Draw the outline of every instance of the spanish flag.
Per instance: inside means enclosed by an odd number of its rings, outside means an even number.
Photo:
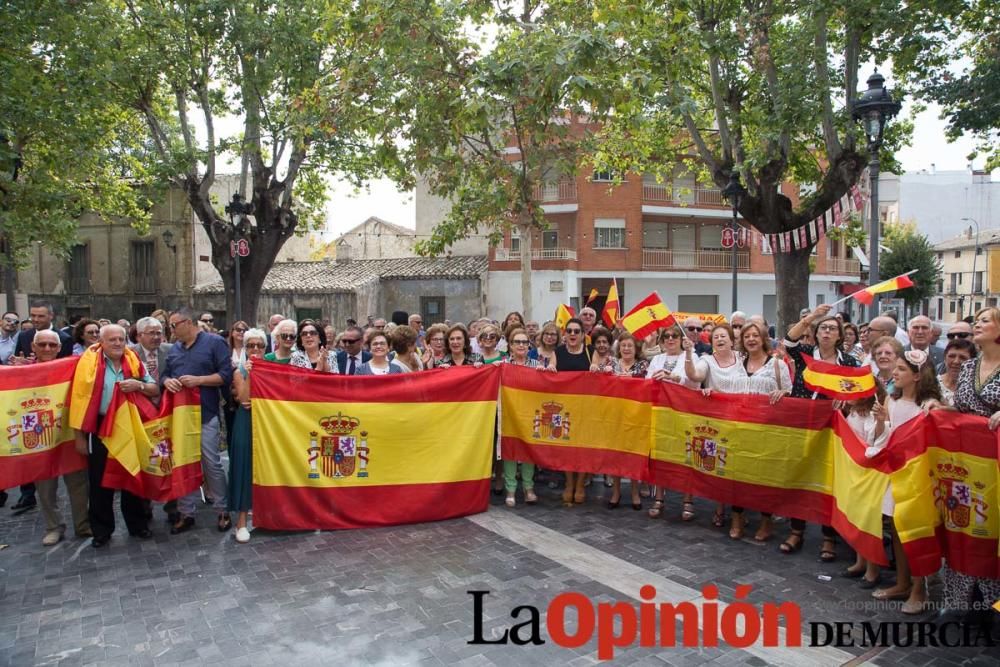
[[[616,278],[611,283],[602,313],[602,319],[609,328],[613,328],[617,323],[620,317],[620,304]]]
[[[187,388],[177,393],[164,392],[158,407],[143,395],[136,393],[126,394],[116,388],[112,402],[101,428],[100,436],[113,456],[109,456],[102,482],[106,488],[123,488],[143,498],[161,502],[181,497],[199,488],[202,482],[201,449],[201,414],[199,389]]]
[[[75,451],[73,432],[64,416],[64,411],[69,400],[71,380],[78,360],[74,357],[25,366],[0,366],[0,411],[7,415],[6,437],[0,440],[0,490],[85,469],[87,464],[86,458]]]
[[[593,288],[590,293],[584,306],[589,306],[599,295],[599,290]]]
[[[106,360],[99,343],[90,347],[80,356],[74,373],[69,408],[69,424],[71,428],[90,433],[99,433],[100,423],[99,411],[103,386],[103,380],[106,367]],[[146,374],[146,370],[135,352],[126,347],[122,361],[124,379],[143,378]]]
[[[860,303],[867,305],[872,303],[876,294],[898,290],[915,286],[909,277],[910,273],[901,275],[853,293],[852,296]]]
[[[829,398],[849,401],[867,397],[873,395],[876,391],[876,380],[870,368],[866,366],[856,368],[843,366],[815,359],[809,355],[801,355],[807,367],[803,374],[804,385],[810,390],[821,394]]]
[[[657,293],[653,292],[639,303],[622,318],[621,323],[627,331],[638,339],[642,339],[660,328],[672,326],[676,321],[670,310],[664,305]]]
[[[562,330],[564,330],[567,323],[570,319],[576,316],[574,309],[570,306],[564,304],[560,304],[555,311],[554,320],[555,324]]]
[[[254,518],[258,527],[288,530],[334,529],[393,525],[448,519],[484,511],[488,508],[498,388],[501,364],[480,368],[465,367],[398,375],[354,377],[323,373],[258,361],[251,372]]]

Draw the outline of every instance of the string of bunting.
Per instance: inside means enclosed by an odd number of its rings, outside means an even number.
[[[858,186],[854,185],[850,190],[828,210],[807,223],[795,229],[776,234],[764,234],[754,229],[741,226],[735,240],[738,247],[758,247],[762,253],[769,254],[777,252],[785,253],[810,247],[815,243],[830,229],[847,225],[849,214],[853,212],[864,213],[865,207],[865,198]]]

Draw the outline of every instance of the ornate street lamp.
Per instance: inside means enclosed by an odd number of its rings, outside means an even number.
[[[739,229],[737,221],[739,204],[748,191],[741,184],[738,171],[733,166],[729,183],[721,192],[722,196],[728,199],[732,206],[732,247],[731,251],[732,277],[732,307],[731,312],[736,312],[738,299],[737,266],[737,238]]]
[[[239,192],[233,194],[231,202],[225,207],[225,211],[229,216],[233,231],[233,240],[230,246],[234,264],[235,278],[234,285],[235,307],[235,321],[242,321],[241,302],[240,260],[249,254],[245,242],[242,238],[242,231],[244,227],[250,225],[247,216],[253,213],[254,208],[252,202],[244,202]]]
[[[879,269],[878,265],[880,232],[878,183],[879,175],[879,151],[883,143],[884,130],[889,120],[897,115],[901,108],[901,103],[893,100],[891,94],[884,84],[884,77],[876,71],[867,80],[868,89],[859,97],[851,102],[851,112],[853,119],[861,124],[867,138],[870,163],[871,217],[869,235],[870,246],[869,257],[870,268],[869,275],[869,285],[876,285],[879,281]],[[870,307],[873,318],[878,312],[878,295],[876,294]]]

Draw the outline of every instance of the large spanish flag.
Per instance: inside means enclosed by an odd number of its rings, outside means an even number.
[[[7,415],[6,436],[0,444],[0,490],[77,471],[86,468],[86,458],[76,453],[73,432],[64,416],[64,410],[69,399],[70,387],[77,361],[76,357],[25,366],[0,366],[0,410]]]
[[[671,326],[676,322],[675,317],[663,303],[657,293],[653,292],[640,302],[621,319],[622,325],[628,332],[640,340],[659,329]]]
[[[869,366],[865,365],[857,368],[844,366],[819,360],[807,355],[801,355],[807,369],[803,373],[804,384],[810,390],[821,394],[832,399],[847,400],[854,400],[867,397],[876,393],[876,380]]]
[[[164,392],[158,407],[139,393],[125,394],[116,388],[109,410],[102,424],[100,434],[110,453],[102,481],[103,487],[125,489],[141,497],[160,502],[178,498],[199,488],[202,481],[201,452],[201,414],[199,389],[187,388],[178,393]]]
[[[851,295],[859,302],[867,305],[872,303],[876,294],[898,290],[914,286],[914,284],[907,273],[855,292]]]
[[[551,469],[582,472],[600,472],[636,479],[645,479],[647,475],[650,429],[650,390],[652,383],[644,380],[581,372],[543,372],[529,368],[504,364],[501,391],[501,431],[502,457],[508,460],[529,461]]]
[[[986,417],[934,411],[908,423],[894,432],[880,457],[892,472],[892,489],[895,502],[894,522],[914,575],[927,575],[937,571],[943,556],[952,569],[972,576],[1000,579],[1000,482],[998,476],[998,440],[996,432],[988,430]]]
[[[291,530],[369,527],[447,519],[484,511],[488,506],[500,366],[465,367],[387,376],[346,376],[322,373],[257,361],[251,373],[254,495],[254,522],[258,527]]]

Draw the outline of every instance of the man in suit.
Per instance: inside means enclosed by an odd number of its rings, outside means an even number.
[[[371,358],[371,353],[363,349],[364,333],[360,327],[351,326],[344,331],[341,337],[342,349],[337,352],[338,371],[343,375],[354,375],[359,367]]]
[[[136,324],[136,335],[138,342],[134,345],[130,345],[131,349],[136,352],[155,382],[159,382],[159,372],[163,367],[171,345],[164,342],[164,335],[162,323],[158,319],[150,317],[143,317]]]
[[[935,368],[944,361],[944,353],[942,349],[936,346],[931,345],[932,329],[932,322],[927,316],[919,315],[911,319],[908,326],[908,335],[911,343],[904,349],[909,350],[913,349],[927,352]]]
[[[287,318],[281,314],[274,314],[268,319],[267,328],[267,332],[268,334],[266,342],[266,353],[270,353],[273,352],[275,347],[273,337],[274,328],[282,321]]]

